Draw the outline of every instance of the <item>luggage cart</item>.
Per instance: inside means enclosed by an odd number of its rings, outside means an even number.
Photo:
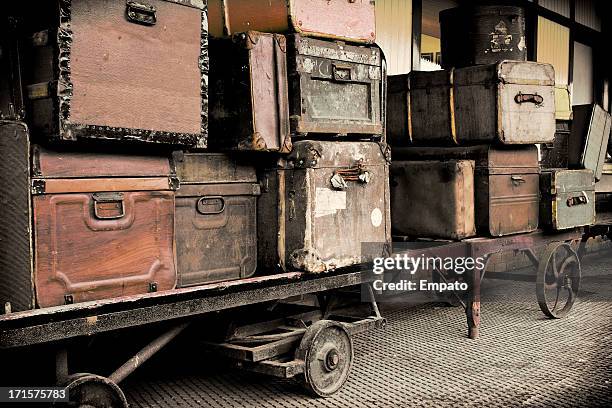
[[[11,349],[41,345],[53,346],[56,351],[55,368],[57,385],[66,387],[70,400],[80,406],[105,407],[127,407],[127,401],[118,384],[187,328],[198,317],[206,314],[250,305],[272,303],[293,297],[312,294],[319,298],[318,307],[299,315],[288,315],[274,321],[263,322],[234,328],[228,339],[217,343],[209,343],[210,347],[224,352],[238,367],[286,378],[299,376],[308,390],[319,396],[329,396],[339,390],[347,379],[352,365],[353,351],[352,335],[384,326],[385,321],[380,315],[371,287],[373,276],[367,264],[319,274],[295,272],[264,276],[175,290],[5,314],[0,316],[0,349]],[[152,324],[168,321],[171,328],[153,340],[107,377],[89,373],[73,373],[68,365],[68,340],[73,343],[87,340],[96,334]],[[361,285],[368,298],[370,313],[367,317],[335,315],[332,307],[339,290]]]
[[[580,260],[572,245],[579,242],[584,245],[582,229],[574,229],[563,232],[548,233],[540,231],[494,238],[472,238],[454,242],[442,243],[433,241],[430,247],[416,249],[400,252],[413,257],[424,256],[445,258],[446,257],[468,257],[485,259],[483,269],[475,268],[462,275],[436,269],[431,271],[433,279],[448,283],[459,279],[469,284],[465,296],[452,291],[453,299],[446,299],[452,302],[454,300],[461,304],[465,310],[468,324],[468,336],[473,339],[478,338],[480,333],[481,311],[480,293],[481,283],[485,276],[488,261],[494,254],[506,251],[515,251],[515,253],[524,253],[537,269],[536,284],[536,291],[539,307],[545,315],[551,318],[561,318],[567,315],[574,304],[580,284],[581,274]],[[403,237],[394,237],[394,241],[407,242],[415,242]],[[536,255],[535,248],[545,247],[540,256]],[[495,278],[495,273],[489,273],[492,277]]]

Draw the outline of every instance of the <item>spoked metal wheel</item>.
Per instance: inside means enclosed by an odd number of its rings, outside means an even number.
[[[128,404],[124,394],[116,384],[107,378],[92,374],[80,373],[69,376],[63,385],[66,387],[70,402],[60,406],[84,408],[128,408]]]
[[[554,243],[547,246],[540,259],[537,277],[536,291],[539,305],[543,313],[551,318],[561,318],[567,315],[571,309],[576,299],[580,285],[581,273],[581,269],[579,257],[569,244],[563,243]]]
[[[296,359],[304,361],[304,373],[301,379],[307,390],[320,397],[329,397],[338,391],[348,378],[352,366],[353,354],[353,345],[349,332],[339,323],[328,320],[320,320],[309,327],[304,335],[298,348],[295,353]]]

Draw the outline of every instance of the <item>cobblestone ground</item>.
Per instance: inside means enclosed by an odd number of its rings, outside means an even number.
[[[132,407],[196,407],[205,406],[242,407],[383,407],[406,406],[447,407],[477,406],[482,407],[569,407],[612,406],[612,255],[594,255],[584,261],[581,293],[570,315],[562,320],[548,320],[543,317],[535,300],[534,271],[524,270],[513,274],[514,280],[485,279],[483,289],[482,323],[481,338],[476,341],[467,339],[463,308],[444,307],[438,303],[415,304],[408,302],[380,305],[388,321],[387,328],[354,337],[355,361],[349,380],[338,394],[328,400],[308,397],[297,382],[226,369],[211,360],[186,357],[180,347],[165,351],[122,385]],[[177,363],[168,368],[168,361]]]

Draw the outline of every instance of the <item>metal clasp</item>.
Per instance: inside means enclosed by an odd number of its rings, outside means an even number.
[[[196,208],[199,213],[203,215],[213,215],[222,213],[225,209],[226,206],[224,197],[220,196],[204,196],[199,199],[197,203]],[[207,210],[207,207],[211,206],[210,201],[218,201],[220,204],[220,208],[217,210],[213,210],[211,211]]]
[[[156,14],[156,9],[154,6],[147,4],[130,0],[126,1],[126,14],[129,21],[139,24],[150,26],[155,25],[157,21]]]
[[[124,198],[123,193],[118,193],[115,192],[111,193],[94,193],[92,196],[94,203],[94,214],[96,218],[103,220],[119,219],[125,216]]]

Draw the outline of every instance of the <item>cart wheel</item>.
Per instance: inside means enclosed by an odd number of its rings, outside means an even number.
[[[124,394],[117,384],[104,377],[92,374],[82,373],[70,375],[63,385],[66,387],[69,397],[69,401],[65,406],[69,407],[90,408],[128,408],[128,404]]]
[[[576,299],[579,288],[581,276],[581,270],[580,261],[576,253],[568,243],[554,243],[547,246],[540,258],[536,287],[538,303],[543,313],[551,318],[561,318],[568,314],[572,307]]]
[[[306,389],[317,396],[324,397],[331,396],[339,390],[347,379],[351,369],[353,356],[353,345],[349,332],[339,323],[328,320],[320,320],[311,325],[307,330],[302,339],[300,344],[295,353],[295,358],[304,361],[304,374],[300,377]]]

